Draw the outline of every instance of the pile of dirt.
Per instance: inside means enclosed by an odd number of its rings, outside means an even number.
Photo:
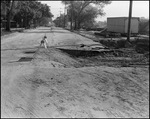
[[[107,39],[101,39],[99,42],[104,45],[111,48],[125,48],[126,46],[127,41],[124,39],[117,40]]]
[[[132,40],[130,40],[130,44],[126,39],[100,39],[99,42],[105,46],[107,46],[107,47],[115,49],[124,48],[134,47],[137,52],[140,53],[144,53],[149,51],[149,37],[147,38],[137,37],[139,38],[135,38]]]
[[[122,67],[130,67],[137,66],[142,67],[140,66],[145,66],[149,65],[149,44],[148,42],[149,40],[138,39],[134,40],[133,39],[131,43],[128,43],[126,39],[117,39],[119,40],[113,39],[115,40],[107,39],[103,39],[99,41],[101,44],[107,47],[107,49],[102,49],[95,51],[91,49],[92,50],[85,50],[84,47],[79,49],[59,48],[59,49],[62,53],[67,54],[81,64],[80,67],[93,66],[105,66]]]
[[[135,48],[123,48],[119,49],[115,49],[110,52],[104,52],[98,53],[94,55],[94,52],[92,56],[92,52],[91,51],[91,55],[86,55],[82,54],[81,56],[81,54],[77,56],[77,54],[73,54],[72,52],[71,56],[69,52],[66,52],[67,53],[72,57],[76,59],[79,62],[85,67],[86,66],[104,66],[121,67],[131,67],[135,66],[135,65],[140,67],[143,66],[147,66],[149,63],[149,53],[143,53],[143,54],[136,52]],[[66,51],[64,49],[63,52],[65,52]]]
[[[149,51],[149,38],[138,38],[136,41],[136,51],[140,53],[150,52]]]

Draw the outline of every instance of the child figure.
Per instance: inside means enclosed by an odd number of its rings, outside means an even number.
[[[48,41],[47,42],[47,37],[45,35],[41,41],[40,48],[43,44],[46,49],[47,49]]]

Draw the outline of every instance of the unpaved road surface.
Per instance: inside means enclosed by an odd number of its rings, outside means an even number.
[[[1,117],[38,117],[36,118],[47,117],[51,118],[54,117],[79,117],[89,118],[104,117],[112,118],[123,117],[149,117],[149,67],[119,67],[97,66],[92,66],[86,67],[80,62],[66,53],[56,48],[56,46],[66,45],[89,44],[97,44],[91,40],[65,30],[58,28],[54,28],[51,32],[49,27],[41,27],[36,29],[13,34],[14,35],[6,36],[1,38]],[[43,48],[39,48],[40,41],[45,34],[48,36],[49,47],[47,50]]]

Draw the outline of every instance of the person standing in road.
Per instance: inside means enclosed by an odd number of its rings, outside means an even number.
[[[43,44],[46,49],[47,49],[48,43],[46,34],[41,41],[40,48]]]

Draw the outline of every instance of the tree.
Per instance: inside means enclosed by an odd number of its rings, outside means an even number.
[[[6,10],[7,12],[6,7],[6,1],[2,0],[1,3],[1,19],[6,19],[5,15],[6,17]]]
[[[52,17],[54,15],[51,14],[49,6],[46,4],[42,4],[40,11],[42,12],[42,17]]]
[[[43,17],[47,17],[49,18],[53,17],[52,13],[50,11],[49,6],[45,5],[47,4],[42,4],[41,2],[33,1],[19,1],[17,8],[18,10],[17,14],[15,14],[14,19],[17,23],[22,24],[22,19],[23,21],[23,25],[25,28],[29,27],[33,24],[35,25],[40,24],[40,23],[42,19],[41,20],[42,16],[44,19],[42,20],[46,19]]]
[[[6,23],[6,31],[10,31],[10,22],[13,8],[14,4],[14,0],[3,0],[2,2],[1,0],[4,10],[2,10],[6,13],[4,14],[6,17],[7,22]]]
[[[49,25],[49,23],[51,20],[51,19],[47,17],[43,17],[40,19],[40,23],[38,23],[42,26]]]
[[[60,27],[64,27],[64,14],[62,14],[54,20],[55,25]],[[65,15],[65,21],[67,21],[67,15]]]
[[[7,22],[6,26],[6,30],[9,31],[10,31],[10,24],[11,24],[10,20],[12,20],[12,19],[18,23],[16,24],[20,24],[20,26],[24,26],[25,28],[30,27],[31,24],[38,24],[40,21],[42,17],[46,17],[50,18],[53,17],[52,12],[51,14],[50,9],[48,5],[44,4],[42,4],[42,3],[35,0],[29,1],[23,1],[7,0],[2,0],[1,3],[1,19],[4,19],[5,18]]]
[[[96,28],[105,28],[107,26],[107,22],[105,21],[97,21],[99,22],[95,21],[94,26]]]
[[[95,19],[100,13],[102,15],[100,11],[99,13],[99,10],[95,7],[91,6],[93,5],[88,5],[83,11],[81,14],[81,15],[78,19],[78,24],[77,25],[79,29],[82,24],[82,26],[93,27],[95,20]]]
[[[69,1],[62,1],[62,3],[68,5],[68,7],[70,11],[70,13],[72,13],[74,17],[75,27],[75,29],[78,29],[79,27],[79,23],[80,25],[79,21],[80,17],[84,14],[81,13],[83,13],[85,8],[91,4],[93,4],[97,6],[98,8],[99,14],[102,15],[104,14],[103,7],[104,9],[104,6],[111,3],[110,1],[95,1],[91,0],[89,1],[71,1],[73,2]],[[74,12],[71,12],[72,11]]]

